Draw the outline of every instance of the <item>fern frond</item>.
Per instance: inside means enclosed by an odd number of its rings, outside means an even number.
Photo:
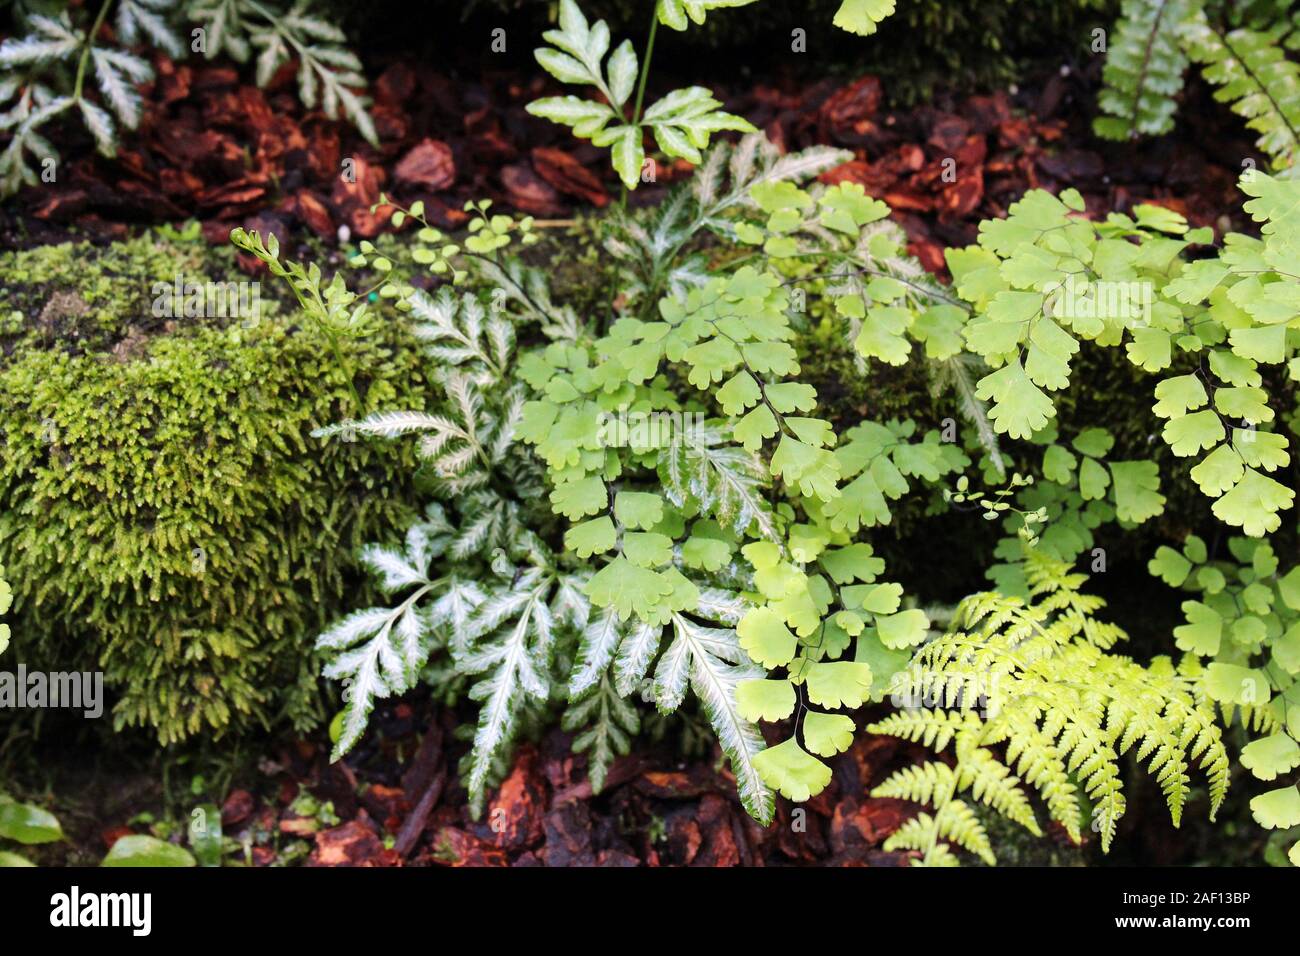
[[[518,581],[492,594],[476,609],[467,629],[472,641],[455,656],[463,673],[484,675],[471,687],[469,696],[482,704],[465,782],[473,806],[481,806],[493,758],[512,737],[519,714],[527,698],[544,702],[550,695],[548,672],[551,651],[552,615],[546,601],[552,579],[536,570],[525,571]]]
[[[629,753],[631,737],[640,731],[640,719],[636,709],[619,695],[608,675],[602,675],[594,690],[580,697],[574,695],[561,720],[562,729],[572,732],[579,731],[572,744],[573,752],[588,754],[588,774],[594,794],[603,791],[608,770],[616,757]]]
[[[606,608],[602,613],[588,623],[582,634],[579,645],[578,658],[570,677],[568,690],[571,699],[578,699],[603,678],[623,637],[623,629],[617,616],[611,608]]]
[[[411,687],[428,653],[429,623],[417,604],[430,588],[426,584],[393,608],[371,608],[353,613],[319,636],[315,644],[318,649],[335,653],[322,672],[326,677],[345,682],[345,704],[339,736],[335,744],[332,759],[336,760],[349,751],[363,733],[375,700],[402,693]]]
[[[144,82],[152,78],[153,72],[146,62],[129,54],[95,47],[90,56],[95,69],[95,74],[101,93],[123,126],[129,129],[137,128],[140,120],[143,101],[133,84]]]
[[[486,381],[500,380],[504,375],[514,344],[514,325],[497,315],[488,316],[480,300],[468,294],[457,300],[449,288],[443,287],[436,296],[430,296],[422,290],[415,290],[407,299],[412,315],[420,322],[412,329],[416,337],[430,343],[426,348],[429,355],[441,364],[457,366],[478,362]]]
[[[619,646],[615,663],[616,688],[621,696],[629,696],[638,690],[660,645],[662,637],[662,627],[638,621],[624,637]]]
[[[885,840],[882,848],[889,852],[902,851],[916,851],[922,855],[912,862],[917,866],[934,867],[954,867],[959,865],[959,860],[941,840],[950,839],[976,852],[989,863],[993,862],[986,834],[972,812],[959,801],[950,801],[934,815],[923,812],[905,823]],[[948,810],[955,805],[959,805],[963,809]]]
[[[246,0],[198,0],[187,9],[191,20],[202,24],[205,32],[205,55],[209,60],[225,53],[237,62],[244,63],[249,59],[251,48],[246,35],[246,29],[243,18],[246,11]]]
[[[938,838],[949,841],[978,856],[988,865],[996,865],[996,860],[985,828],[973,810],[962,800],[950,800],[939,809],[934,818],[935,831]]]
[[[870,725],[868,729],[872,733],[894,736],[924,745],[938,751],[945,749],[953,739],[957,732],[971,724],[968,718],[976,719],[971,715],[955,711],[916,708],[894,713]]]
[[[242,63],[256,51],[256,82],[265,87],[283,64],[296,59],[299,98],[310,110],[319,107],[329,118],[343,118],[352,123],[368,142],[378,147],[378,136],[368,111],[369,101],[357,91],[366,86],[359,58],[341,45],[346,38],[336,26],[310,13],[309,0],[300,0],[286,11],[248,0],[201,0],[189,10],[190,17],[204,24],[207,35],[207,56],[215,56],[224,49]]]
[[[1215,809],[1226,791],[1228,761],[1210,703],[1200,696],[1196,676],[1185,676],[1159,657],[1147,668],[1107,650],[1123,633],[1089,626],[1090,615],[1103,605],[1080,592],[1086,578],[1058,560],[1029,549],[1025,566],[1033,603],[992,593],[972,596],[958,606],[953,630],[922,648],[894,683],[914,706],[920,694],[930,709],[901,711],[873,724],[871,730],[922,743],[941,753],[951,745],[957,761],[951,772],[932,764],[898,773],[876,792],[913,799],[936,806],[935,817],[909,830],[899,847],[923,833],[951,841],[983,857],[988,847],[967,808],[948,811],[953,793],[966,793],[1036,834],[1040,832],[1023,785],[1027,784],[1040,794],[1050,813],[1076,841],[1081,837],[1081,791],[1090,798],[1102,848],[1108,851],[1125,808],[1120,760],[1130,750],[1160,785],[1174,824],[1178,825],[1190,788],[1189,766],[1195,760],[1208,776]],[[974,708],[973,689],[985,696],[988,706],[982,715]],[[1003,759],[991,748],[1005,744]]]
[[[39,14],[31,15],[27,21],[33,32],[20,37],[8,37],[0,45],[0,70],[10,70],[17,67],[41,65],[70,57],[79,51],[83,41],[82,36],[74,30],[65,12],[57,18]]]
[[[872,790],[872,796],[878,798],[892,798],[927,804],[946,802],[956,790],[956,777],[949,765],[936,761],[926,763],[900,769]],[[873,727],[871,732],[877,732]]]
[[[751,531],[757,537],[779,540],[775,516],[763,493],[763,486],[766,476],[761,463],[751,454],[733,444],[722,444],[722,430],[706,428],[692,440],[675,443],[661,452],[659,469],[667,496],[678,507],[694,506],[741,535]]]
[[[1029,801],[1021,785],[1021,780],[984,747],[972,747],[967,758],[961,761],[956,781],[960,791],[969,791],[975,799],[991,807],[1001,815],[1019,824],[1037,837],[1041,832]],[[1055,816],[1062,809],[1049,801],[1048,806]],[[1067,822],[1070,818],[1070,808],[1066,808],[1062,815]],[[1077,804],[1073,809],[1074,818],[1078,820]],[[1008,753],[1008,762],[1012,759]]]
[[[1199,4],[1189,0],[1124,0],[1120,18],[1111,34],[1103,74],[1104,88],[1098,99],[1099,107],[1108,115],[1094,120],[1094,128],[1098,135],[1111,139],[1124,139],[1168,132],[1172,127],[1176,106],[1175,95],[1181,88],[1188,59],[1179,41],[1180,25]]]
[[[932,394],[938,395],[949,389],[957,396],[957,406],[962,416],[975,430],[979,441],[999,475],[1005,477],[1006,467],[997,434],[988,416],[988,404],[976,395],[977,384],[971,370],[980,362],[977,357],[968,353],[960,353],[944,360],[932,362]]]
[[[1280,170],[1292,167],[1300,153],[1300,66],[1288,59],[1279,38],[1288,25],[1284,23],[1264,31],[1247,29],[1225,30],[1213,24],[1202,11],[1191,21],[1184,32],[1191,57],[1202,65],[1205,78],[1219,87],[1214,98],[1230,105],[1233,111],[1247,120],[1247,127],[1260,134],[1256,144]]]
[[[761,678],[766,672],[753,664],[726,663],[749,659],[736,643],[735,632],[701,627],[674,613],[675,644],[684,645],[679,655],[689,658],[690,684],[717,736],[719,744],[730,765],[741,801],[747,812],[762,825],[770,824],[774,811],[774,796],[763,780],[754,760],[767,746],[756,726],[742,716],[736,701],[736,687],[741,681]]]
[[[707,11],[718,9],[739,7],[751,4],[756,0],[657,0],[656,15],[661,23],[675,30],[682,31],[687,30],[688,20],[698,25],[704,23]]]
[[[124,43],[133,44],[149,41],[162,49],[172,57],[179,58],[185,53],[180,38],[168,19],[178,4],[178,0],[118,0],[116,15],[116,25],[118,37]]]
[[[387,438],[395,438],[412,432],[430,430],[436,433],[460,433],[455,424],[443,416],[414,411],[395,411],[375,414],[361,420],[351,420],[319,428],[312,432],[313,437],[323,438],[345,435],[359,434]]]

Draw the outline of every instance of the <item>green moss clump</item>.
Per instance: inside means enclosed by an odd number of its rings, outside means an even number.
[[[207,271],[230,270],[234,257],[223,252],[211,253],[203,243],[169,244],[143,237],[101,247],[75,243],[41,247],[4,255],[0,260],[0,341],[7,356],[24,340],[22,333],[27,329],[41,345],[75,350],[102,347],[120,336],[129,326],[145,327],[150,319],[154,283],[172,283],[177,275],[195,277]]]
[[[101,669],[116,701],[115,725],[150,727],[162,742],[286,722],[303,729],[320,717],[314,635],[344,605],[357,605],[351,555],[358,544],[391,536],[411,518],[413,464],[409,443],[323,442],[310,437],[311,429],[354,415],[349,384],[319,332],[284,318],[264,299],[260,321],[158,318],[151,311],[155,282],[223,275],[224,255],[142,239],[101,251],[82,244],[0,256],[8,307],[24,313],[23,331],[0,336],[0,440],[0,560],[14,583],[16,656],[34,670]],[[395,324],[369,339],[345,345],[368,411],[426,406],[420,356],[401,325]]]

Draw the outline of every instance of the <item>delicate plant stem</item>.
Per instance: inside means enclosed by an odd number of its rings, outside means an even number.
[[[87,33],[78,66],[73,93],[73,100],[81,100],[85,75],[94,43],[94,39],[104,22],[113,0],[104,0],[93,24]]]
[[[356,406],[356,416],[360,417],[365,415],[365,408],[355,384],[355,370],[350,361],[345,358],[339,345],[337,335],[326,328],[327,336],[336,361],[347,377],[348,381],[348,386]]]
[[[337,332],[329,326],[328,322],[317,318],[317,314],[294,282],[290,281],[289,285],[298,301],[303,312],[325,334],[335,359],[347,378],[348,386],[355,404],[355,416],[360,417],[365,414],[365,408],[355,384],[355,369],[351,362],[346,359],[339,345]],[[328,310],[317,292],[314,299],[322,314],[328,314]]]
[[[645,93],[659,24],[657,13],[652,13],[652,21],[647,43],[646,53],[641,68],[633,114],[633,125],[638,125],[641,119]]]
[[[653,56],[659,23],[656,7],[652,5],[651,25],[647,42],[645,55],[641,65],[632,120],[632,125],[639,130],[649,72]],[[627,185],[622,185],[621,204],[622,208],[626,208],[629,192]]]

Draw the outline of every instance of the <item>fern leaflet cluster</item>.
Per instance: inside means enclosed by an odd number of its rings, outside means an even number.
[[[1190,660],[1179,667],[1164,657],[1145,667],[1109,650],[1125,636],[1119,628],[1095,617],[1105,602],[1079,590],[1086,579],[1063,563],[1030,549],[1024,555],[1030,598],[1007,597],[995,591],[970,597],[960,605],[952,630],[924,646],[890,685],[894,700],[903,709],[868,728],[954,753],[955,763],[933,762],[899,771],[875,789],[873,794],[911,800],[935,808],[901,827],[886,843],[887,848],[919,851],[921,865],[951,865],[958,861],[949,846],[959,847],[992,864],[996,860],[984,825],[964,795],[1036,834],[1042,833],[1029,795],[1036,792],[1050,815],[1077,842],[1089,817],[1104,849],[1109,849],[1125,807],[1120,759],[1129,752],[1158,780],[1176,826],[1189,795],[1194,767],[1205,776],[1213,816],[1227,792],[1230,763],[1212,705],[1200,690],[1199,665]]]

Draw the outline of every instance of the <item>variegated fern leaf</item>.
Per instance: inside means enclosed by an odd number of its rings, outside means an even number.
[[[9,103],[4,113],[0,114],[0,132],[12,130],[8,144],[0,155],[0,197],[11,195],[25,184],[35,184],[39,179],[30,164],[39,165],[57,161],[59,154],[53,145],[39,131],[45,123],[69,109],[74,104],[70,97],[60,96],[51,88],[38,81],[24,85],[17,77],[2,77],[0,81],[0,103]]]
[[[346,118],[371,144],[378,145],[378,137],[367,110],[368,100],[357,91],[366,87],[359,58],[344,46],[347,38],[339,28],[311,12],[311,0],[298,0],[287,9],[262,0],[196,0],[188,5],[188,18],[201,24],[205,32],[205,53],[210,59],[224,52],[241,63],[255,55],[257,84],[265,87],[284,63],[296,60],[299,97],[308,109],[319,107],[329,118]]]
[[[473,805],[480,808],[493,759],[514,737],[516,719],[526,697],[544,703],[552,696],[552,660],[557,628],[582,626],[590,608],[580,589],[544,565],[513,566],[497,561],[503,582],[486,596],[452,644],[453,658],[460,672],[478,677],[468,695],[480,704],[479,718],[465,782]]]
[[[635,189],[642,179],[646,162],[645,137],[650,133],[664,154],[698,164],[713,135],[725,130],[755,131],[750,122],[720,109],[721,104],[707,88],[695,86],[675,90],[642,110],[642,101],[645,75],[631,41],[624,41],[610,55],[611,34],[605,21],[590,23],[575,0],[560,0],[558,29],[549,30],[542,36],[548,45],[534,51],[538,64],[561,83],[591,88],[598,96],[589,100],[571,95],[544,98],[528,104],[529,113],[572,128],[575,135],[601,147],[611,147],[611,163],[627,189]],[[687,0],[692,8],[701,8],[706,1],[716,5],[716,0]]]
[[[1031,596],[1029,601],[990,592],[970,597],[959,606],[952,630],[924,646],[890,685],[898,712],[872,725],[870,731],[898,736],[956,756],[953,767],[937,761],[899,771],[872,791],[877,796],[901,798],[935,807],[898,830],[885,844],[888,849],[919,850],[918,864],[947,865],[957,861],[945,843],[970,851],[991,865],[995,858],[984,827],[963,794],[1038,835],[1042,833],[1026,789],[1036,790],[1051,817],[1076,841],[1081,840],[1087,804],[1091,806],[1091,828],[1099,834],[1103,850],[1109,849],[1125,807],[1121,759],[1128,752],[1158,780],[1176,827],[1191,790],[1191,766],[1196,764],[1207,778],[1211,819],[1228,791],[1229,763],[1212,701],[1203,694],[1194,659],[1177,668],[1168,658],[1158,658],[1145,667],[1109,649],[1124,636],[1120,629],[1094,617],[1105,602],[1080,590],[1087,577],[1030,548],[1024,558]]]
[[[763,780],[755,759],[765,746],[755,724],[740,713],[735,690],[740,681],[764,676],[740,646],[735,628],[748,604],[734,592],[704,587],[693,613],[673,613],[667,626],[643,621],[622,622],[611,606],[591,614],[582,633],[578,656],[569,678],[570,713],[590,714],[593,707],[613,707],[608,703],[594,703],[610,695],[623,698],[637,695],[654,704],[661,714],[674,713],[681,706],[688,688],[697,696],[737,779],[738,792],[744,806],[757,820],[770,820],[774,798]],[[592,688],[597,689],[590,703],[582,702]]]
[[[743,681],[762,680],[767,672],[755,663],[740,645],[735,626],[741,617],[738,612],[730,627],[705,626],[683,613],[674,613],[668,642],[659,658],[648,689],[660,713],[674,712],[682,703],[688,686],[702,704],[706,716],[731,767],[742,804],[754,818],[766,824],[772,818],[774,799],[758,760],[767,745],[750,715],[745,715],[736,692]],[[630,644],[626,658],[621,647],[614,666],[623,682],[636,681],[649,644],[659,645],[661,635],[641,635]]]
[[[416,337],[427,343],[425,352],[438,363],[453,367],[476,363],[480,367],[479,378],[484,384],[504,379],[514,348],[514,325],[509,319],[485,307],[474,295],[466,294],[458,299],[449,287],[444,286],[436,295],[430,296],[422,290],[416,290],[406,300],[417,323],[413,330]]]
[[[364,98],[356,91],[366,87],[359,60],[341,45],[345,38],[335,26],[310,14],[304,1],[285,11],[256,0],[106,0],[87,9],[68,6],[56,13],[18,11],[18,25],[22,32],[0,42],[0,133],[8,133],[9,141],[0,157],[0,198],[56,172],[59,154],[40,130],[60,115],[76,111],[102,155],[116,154],[122,129],[133,130],[140,124],[143,102],[137,87],[152,80],[155,73],[146,59],[131,49],[150,45],[175,58],[185,55],[187,48],[181,37],[187,20],[201,23],[193,47],[213,57],[224,51],[242,62],[254,47],[259,49],[257,80],[264,86],[284,61],[298,60],[300,97],[308,108],[319,106],[328,116],[349,118],[370,142],[378,143]],[[114,6],[114,47],[101,32],[107,14]]]
[[[756,455],[742,447],[726,443],[723,430],[716,425],[707,425],[698,432],[694,441],[675,443],[660,454],[659,471],[667,497],[676,507],[713,515],[720,524],[738,535],[752,534],[757,537],[779,541],[778,522],[765,492],[765,468]]]
[[[325,677],[343,681],[345,706],[333,729],[336,759],[351,748],[361,736],[376,700],[403,693],[413,687],[430,652],[435,622],[463,626],[470,610],[483,600],[483,594],[473,582],[461,582],[453,576],[436,578],[432,559],[446,553],[453,530],[440,506],[430,505],[425,519],[409,528],[402,548],[367,546],[359,556],[363,565],[373,573],[382,592],[401,599],[393,607],[373,607],[353,612],[317,637],[316,648],[331,656],[324,670]]]
[[[156,46],[172,57],[178,58],[184,55],[185,50],[172,16],[182,4],[177,0],[117,0],[115,15],[116,31],[119,41],[129,46],[150,43]]]
[[[76,109],[104,155],[112,155],[116,151],[118,126],[133,130],[140,122],[142,100],[135,87],[153,78],[153,70],[146,61],[132,53],[98,44],[88,30],[75,26],[66,11],[57,16],[31,14],[22,25],[29,32],[0,42],[0,131],[9,130],[11,139],[0,159],[0,195],[10,195],[23,185],[37,183],[37,173],[25,163],[25,152],[47,173],[59,155],[38,131],[59,115]],[[126,3],[119,11],[119,31],[125,23],[129,35],[151,34],[155,24],[154,6],[140,1]],[[87,79],[98,85],[98,101],[90,98]],[[76,75],[70,90],[66,89],[65,77]]]
[[[345,706],[337,726],[335,757],[341,757],[359,740],[375,701],[411,690],[434,649],[447,649],[462,674],[478,674],[493,662],[491,649],[474,642],[493,631],[506,617],[525,608],[524,597],[544,591],[548,600],[556,575],[535,567],[517,574],[506,555],[537,556],[539,544],[518,520],[494,525],[489,534],[477,520],[474,499],[457,502],[462,524],[453,526],[441,504],[430,504],[425,519],[410,527],[403,547],[367,546],[358,556],[384,593],[398,601],[395,605],[356,611],[318,637],[317,648],[332,655],[324,675],[345,682]],[[552,612],[529,612],[520,640],[527,641],[536,631],[547,639],[533,651],[549,647],[552,619],[566,620],[559,606]],[[513,708],[491,712],[501,723],[483,737],[484,772],[495,747],[509,736]],[[531,677],[546,670],[508,659],[515,671],[501,683],[512,688],[517,683],[533,692],[543,685]],[[495,564],[496,575],[486,570]]]
[[[410,529],[405,552],[372,545],[361,553],[361,562],[380,576],[380,588],[403,599],[396,608],[373,608],[353,615],[318,639],[320,648],[342,653],[328,666],[326,676],[353,680],[335,753],[344,753],[357,741],[375,699],[406,691],[435,646],[448,648],[454,656],[469,655],[472,641],[488,632],[489,612],[512,602],[514,590],[503,587],[490,570],[493,563],[545,554],[524,511],[542,492],[538,470],[512,440],[523,402],[521,389],[501,386],[512,359],[514,328],[503,318],[487,315],[478,300],[445,292],[431,298],[422,293],[411,296],[411,313],[433,359],[445,400],[438,409],[382,412],[318,430],[316,436],[342,438],[419,436],[418,452],[435,478],[435,490],[447,505],[430,505],[429,518]],[[508,736],[508,724],[497,729],[482,757],[484,768],[499,740]],[[531,627],[536,630],[543,616],[530,614]],[[478,656],[464,658],[470,663],[486,659],[481,649]],[[467,662],[462,673],[478,673]],[[394,633],[403,639],[393,646]]]

